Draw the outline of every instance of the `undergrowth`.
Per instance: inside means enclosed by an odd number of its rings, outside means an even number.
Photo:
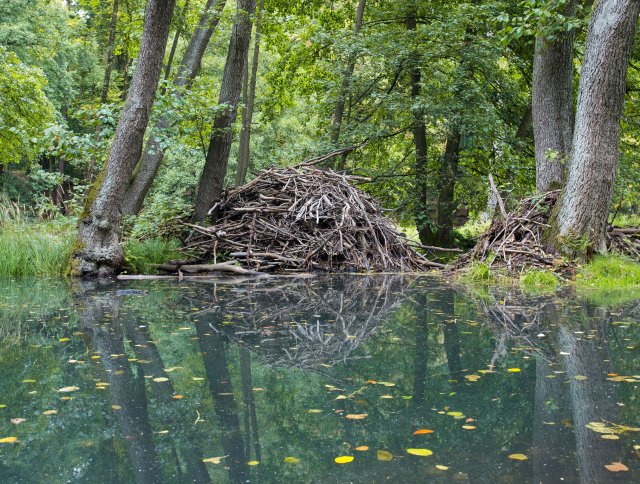
[[[176,239],[166,240],[158,238],[144,240],[128,239],[124,244],[125,258],[126,264],[130,272],[141,274],[151,273],[155,271],[152,265],[165,263],[170,260],[181,258],[180,243]]]

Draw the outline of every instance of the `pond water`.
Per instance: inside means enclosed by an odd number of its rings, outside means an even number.
[[[590,297],[563,292],[550,296],[526,295],[514,288],[462,290],[432,278],[388,275],[209,281],[134,281],[115,283],[71,283],[43,280],[0,280],[0,482],[296,482],[346,483],[351,482],[639,482],[640,466],[640,298],[614,296]]]

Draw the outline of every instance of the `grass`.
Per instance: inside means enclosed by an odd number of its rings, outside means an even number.
[[[158,238],[141,240],[133,239],[127,240],[124,244],[125,257],[126,263],[130,271],[134,273],[145,274],[154,272],[153,264],[161,264],[173,259],[179,259],[182,255],[180,251],[180,243],[176,240],[166,240]]]
[[[598,256],[580,268],[576,276],[576,286],[580,288],[590,288],[610,290],[615,289],[640,288],[640,264],[624,256],[612,254]]]
[[[498,278],[496,273],[492,270],[487,262],[474,262],[462,273],[460,275],[460,280],[465,283],[486,284],[495,283]]]
[[[526,270],[520,277],[519,281],[524,290],[528,292],[539,293],[551,292],[555,290],[560,283],[559,277],[554,273],[550,271],[535,269]]]

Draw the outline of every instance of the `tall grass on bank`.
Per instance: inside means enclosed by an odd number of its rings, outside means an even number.
[[[34,222],[26,217],[20,207],[15,203],[2,200],[0,204],[0,276],[55,276],[64,274],[70,254],[75,232],[75,224],[73,219],[60,219]]]

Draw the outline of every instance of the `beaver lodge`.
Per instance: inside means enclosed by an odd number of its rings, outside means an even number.
[[[320,169],[308,163],[282,169],[274,168],[261,171],[255,179],[242,186],[225,190],[222,198],[212,209],[210,213],[215,223],[209,226],[187,224],[193,230],[185,244],[197,262],[225,260],[224,264],[190,266],[177,264],[162,265],[162,269],[195,272],[241,266],[251,271],[359,271],[392,272],[422,271],[442,266],[429,260],[415,250],[415,246],[400,233],[372,197],[353,185],[369,180],[361,177],[339,174],[331,170]]]

